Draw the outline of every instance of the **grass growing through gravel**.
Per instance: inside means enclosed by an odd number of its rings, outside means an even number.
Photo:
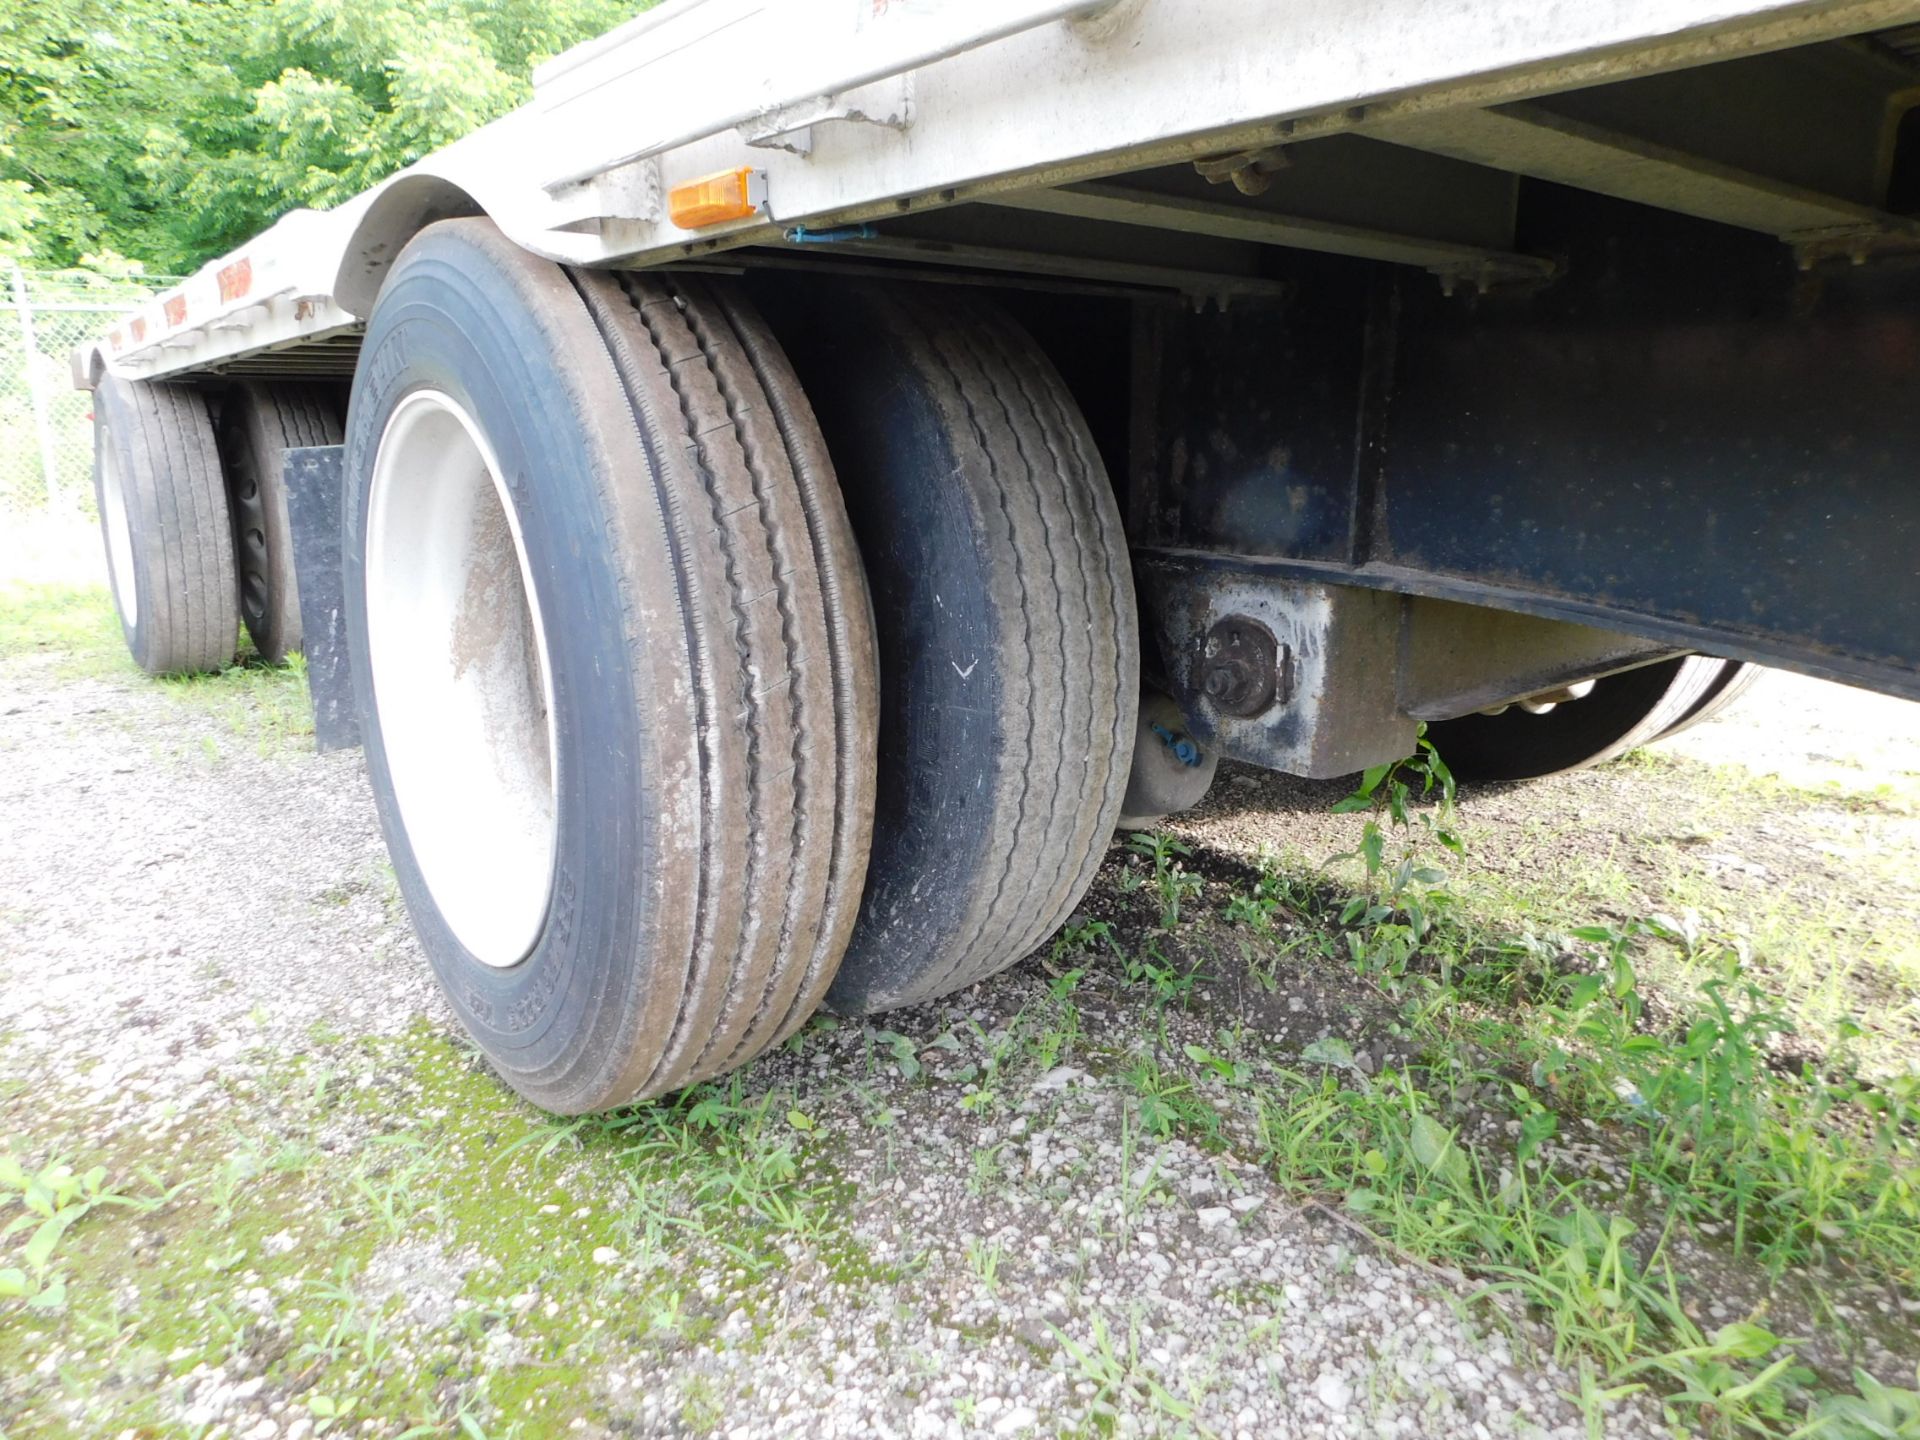
[[[292,748],[311,748],[313,728],[304,657],[295,653],[283,665],[271,666],[252,654],[218,674],[171,677],[158,682],[177,703],[201,708],[220,723],[230,740],[246,744],[262,755],[271,755]]]
[[[285,1391],[313,1432],[501,1437],[565,1434],[575,1415],[608,1410],[581,1377],[680,1352],[717,1334],[750,1349],[776,1301],[776,1279],[804,1262],[853,1285],[885,1278],[845,1234],[846,1192],[790,1094],[731,1083],[698,1086],[666,1102],[560,1123],[516,1101],[464,1047],[422,1030],[402,1042],[341,1043],[237,1094],[229,1117],[269,1113],[270,1127],[238,1119],[121,1144],[83,1176],[58,1161],[0,1151],[0,1227],[30,1233],[22,1263],[0,1265],[0,1432],[12,1440],[77,1434],[204,1433],[235,1386]],[[41,1367],[59,1382],[30,1396],[6,1391]],[[702,1400],[693,1395],[680,1421],[702,1431]],[[187,1381],[185,1407],[169,1392]]]
[[[1243,1056],[1231,1035],[1220,1048],[1128,1057],[1123,1072],[1146,1130],[1256,1153],[1282,1183],[1407,1257],[1464,1270],[1549,1329],[1558,1357],[1578,1365],[1596,1433],[1605,1402],[1644,1387],[1658,1393],[1673,1425],[1706,1435],[1920,1435],[1920,1392],[1847,1371],[1838,1296],[1871,1300],[1909,1359],[1920,1302],[1920,1075],[1908,1068],[1864,1074],[1851,1047],[1861,1028],[1843,1020],[1820,1055],[1806,1053],[1781,1002],[1750,978],[1742,942],[1652,916],[1620,924],[1502,935],[1451,891],[1444,868],[1464,850],[1452,820],[1452,779],[1426,746],[1412,761],[1371,771],[1342,807],[1367,814],[1354,854],[1364,883],[1347,897],[1270,863],[1231,889],[1220,916],[1257,984],[1279,947],[1349,968],[1378,1002],[1402,1054],[1377,1069],[1337,1034],[1308,1043],[1291,1064]],[[1090,957],[1109,951],[1124,976],[1166,1001],[1184,1001],[1222,940],[1176,933],[1203,893],[1185,845],[1169,836],[1135,836],[1132,891],[1152,916],[1125,953],[1112,924],[1067,937]],[[1730,1264],[1761,1273],[1753,1312],[1704,1319]],[[1769,1286],[1803,1303],[1780,1306],[1823,1330],[1827,1346],[1770,1329]],[[1695,981],[1690,991],[1646,993],[1638,970],[1650,958]]]
[[[1920,1318],[1920,1082],[1886,1032],[1913,1024],[1915,946],[1893,918],[1820,896],[1719,886],[1697,856],[1722,844],[1721,832],[1623,840],[1605,861],[1534,876],[1526,856],[1491,878],[1435,757],[1373,774],[1349,807],[1358,833],[1348,858],[1244,864],[1163,833],[1117,845],[1096,899],[1012,985],[1027,1001],[1011,1018],[983,1019],[990,992],[870,1025],[821,1019],[776,1060],[669,1100],[587,1120],[554,1121],[516,1102],[463,1046],[424,1029],[402,1041],[360,1041],[317,1027],[305,1052],[163,1126],[101,1136],[81,1099],[0,1083],[0,1435],[206,1434],[219,1395],[258,1381],[314,1434],[561,1435],[577,1413],[615,1430],[723,1432],[742,1393],[711,1367],[723,1345],[752,1356],[782,1333],[787,1282],[811,1274],[835,1297],[918,1293],[856,1240],[849,1212],[877,1202],[843,1177],[848,1145],[879,1152],[869,1175],[925,1159],[900,1131],[957,1107],[975,1136],[968,1190],[982,1201],[1034,1181],[1022,1142],[1037,1096],[1084,1069],[1125,1097],[1105,1201],[1084,1223],[1102,1243],[1192,1222],[1187,1195],[1171,1194],[1152,1157],[1176,1136],[1222,1160],[1259,1164],[1316,1220],[1479,1286],[1478,1318],[1559,1352],[1595,1427],[1627,1390],[1656,1395],[1677,1431],[1707,1435],[1920,1437],[1914,1331]],[[1168,1386],[1126,1313],[1091,1310],[1057,1326],[1051,1359],[1090,1398],[1057,1432],[1106,1435],[1129,1416],[1160,1432],[1202,1434],[1203,1396]],[[0,591],[0,657],[53,653],[75,675],[133,677],[104,591]],[[153,691],[215,718],[211,741],[275,746],[305,734],[304,682],[297,671],[245,666]],[[954,1239],[960,1271],[988,1294],[1019,1296],[1028,1257],[1012,1230]],[[1894,795],[1784,797],[1846,813],[1907,813]],[[1727,790],[1729,814],[1783,803],[1781,792]],[[1289,1007],[1315,985],[1336,998],[1299,1028]],[[1897,898],[1904,875],[1889,861],[1879,884]]]
[[[1498,819],[1467,826],[1475,856],[1450,904],[1457,926],[1504,939],[1526,927],[1562,933],[1599,923],[1628,928],[1652,920],[1680,939],[1642,947],[1637,958],[1653,989],[1692,992],[1716,974],[1720,951],[1736,950],[1746,976],[1769,992],[1791,1017],[1799,1051],[1844,1048],[1866,1068],[1907,1063],[1920,1052],[1920,907],[1910,880],[1920,832],[1920,774],[1899,770],[1813,785],[1649,749],[1606,766],[1638,793],[1652,785],[1683,803],[1651,806],[1634,824],[1611,834],[1578,808],[1497,806]],[[1850,1021],[1866,1033],[1848,1035]]]
[[[309,744],[313,731],[304,660],[297,654],[280,666],[266,665],[250,647],[237,648],[235,664],[215,674],[148,679],[142,676],[128,654],[110,592],[102,585],[0,583],[0,658],[47,657],[64,678],[123,678],[147,685],[177,702],[205,712],[220,724],[224,737],[203,736],[209,759],[217,763],[224,744],[240,743],[264,756]]]

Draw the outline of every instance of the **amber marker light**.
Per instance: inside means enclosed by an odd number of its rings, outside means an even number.
[[[674,186],[669,193],[669,218],[681,229],[697,229],[753,216],[765,203],[765,173],[750,167],[739,167]]]

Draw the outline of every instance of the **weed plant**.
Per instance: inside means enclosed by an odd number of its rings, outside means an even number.
[[[1423,735],[1412,758],[1370,770],[1336,810],[1365,815],[1354,850],[1363,878],[1356,894],[1337,896],[1264,858],[1254,884],[1227,897],[1217,918],[1259,946],[1296,945],[1347,965],[1392,1008],[1413,1058],[1371,1074],[1337,1035],[1312,1043],[1293,1065],[1251,1065],[1198,1046],[1127,1059],[1122,1070],[1142,1130],[1214,1147],[1249,1145],[1284,1186],[1370,1230],[1395,1251],[1477,1275],[1482,1298],[1510,1301],[1545,1326],[1557,1353],[1581,1374],[1580,1400],[1597,1435],[1608,1403],[1648,1390],[1678,1432],[1720,1436],[1920,1436],[1920,1393],[1865,1376],[1821,1377],[1800,1358],[1804,1343],[1769,1329],[1761,1312],[1707,1329],[1699,1318],[1694,1260],[1706,1251],[1828,1293],[1862,1287],[1908,1305],[1920,1296],[1920,1075],[1862,1076],[1847,1046],[1857,1026],[1817,1061],[1799,1051],[1788,1008],[1749,975],[1742,946],[1656,916],[1555,934],[1480,935],[1442,867],[1468,858],[1453,819],[1454,785],[1442,759]],[[1132,956],[1111,927],[1081,940],[1083,952],[1113,951],[1122,978],[1164,1004],[1184,941],[1204,951],[1211,941],[1175,929],[1196,918],[1182,841],[1141,834],[1128,846],[1146,865],[1133,883],[1160,911]],[[1692,994],[1648,993],[1639,962],[1661,949],[1699,980]],[[1601,1138],[1609,1163],[1596,1167],[1565,1139],[1574,1127]]]

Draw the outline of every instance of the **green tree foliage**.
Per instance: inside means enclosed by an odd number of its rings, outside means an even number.
[[[239,243],[290,207],[331,205],[519,104],[530,94],[529,73],[541,60],[619,23],[652,0],[0,0],[0,253],[59,267],[130,257],[159,272],[183,272]]]

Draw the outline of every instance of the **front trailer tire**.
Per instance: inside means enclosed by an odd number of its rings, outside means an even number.
[[[184,385],[109,377],[101,377],[93,393],[95,436],[94,481],[113,597],[130,653],[140,668],[153,676],[218,671],[233,661],[238,631],[235,561],[227,500],[211,418],[202,392]]]
[[[399,883],[427,955],[464,1025],[514,1089],[547,1109],[576,1114],[662,1093],[745,1062],[804,1023],[835,972],[858,906],[872,818],[875,665],[869,606],[851,533],[807,404],[752,307],[723,281],[573,273],[524,253],[484,220],[450,220],[425,229],[397,259],[367,325],[348,418],[344,556],[351,645],[368,767]]]
[[[1481,713],[1430,723],[1425,734],[1456,778],[1467,785],[1527,781],[1595,766],[1681,730],[1716,711],[1722,694],[1728,703],[1744,690],[1737,662],[1686,655],[1599,677],[1590,693],[1535,715],[1516,704],[1492,714]]]
[[[1708,668],[1708,677],[1702,686],[1700,695],[1678,720],[1655,737],[1657,741],[1664,741],[1715,717],[1739,701],[1760,678],[1764,667],[1752,663],[1706,657],[1691,657],[1690,664]]]

